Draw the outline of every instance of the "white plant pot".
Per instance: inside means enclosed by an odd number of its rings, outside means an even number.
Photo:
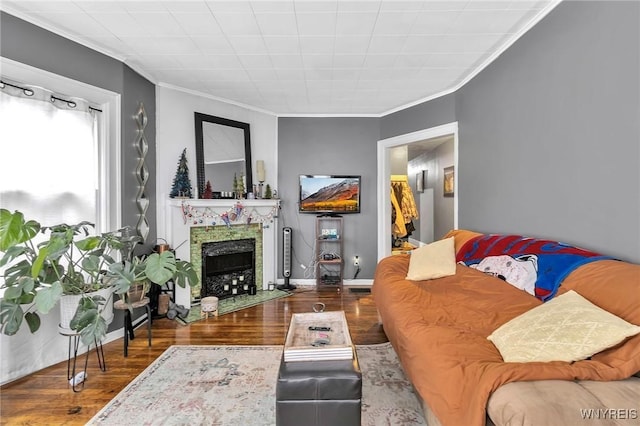
[[[74,316],[82,295],[63,295],[60,300],[60,327],[63,329],[70,329],[70,323]],[[108,326],[114,319],[113,305],[113,288],[109,287],[90,293],[85,294],[85,296],[92,297],[95,295],[100,295],[107,301],[102,307],[101,315],[105,320]]]

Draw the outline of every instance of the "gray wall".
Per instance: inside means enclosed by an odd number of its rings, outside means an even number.
[[[455,107],[439,99],[391,115],[382,119],[381,134],[387,137],[429,127],[442,116],[449,121],[459,121],[459,227],[486,232],[511,232],[560,240],[628,260],[640,262],[640,157],[639,102],[640,2],[584,2],[572,1],[562,3],[494,62],[455,94]]]
[[[282,206],[279,223],[281,227],[288,226],[292,228],[294,255],[292,278],[314,278],[311,269],[306,276],[300,264],[308,265],[313,260],[312,256],[315,233],[315,214],[298,214],[299,174],[312,174],[361,175],[361,213],[344,215],[344,240],[345,278],[352,279],[355,272],[352,261],[354,254],[361,258],[361,271],[357,279],[372,278],[376,264],[377,252],[376,229],[377,207],[376,183],[377,169],[376,150],[377,142],[380,138],[378,118],[278,118],[278,133],[279,195],[282,200]],[[279,264],[279,277],[283,273]]]
[[[384,139],[453,122],[456,120],[456,113],[455,94],[447,95],[386,116],[382,117],[380,127],[381,139]]]

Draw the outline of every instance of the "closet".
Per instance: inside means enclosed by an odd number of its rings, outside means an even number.
[[[419,213],[411,187],[410,187],[407,175],[391,175],[391,186],[390,191],[391,207],[392,237],[391,242],[393,251],[403,251],[415,248],[409,243],[408,239],[415,230],[413,220],[419,218]]]

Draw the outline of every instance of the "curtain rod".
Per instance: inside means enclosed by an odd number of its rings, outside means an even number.
[[[29,97],[34,95],[34,91],[32,89],[19,86],[0,80],[0,88],[3,88],[5,86],[9,86],[23,91],[24,94]],[[56,100],[64,102],[71,108],[75,108],[77,104],[74,101],[65,99],[51,95],[51,101],[53,102]],[[100,112],[104,112],[100,109],[90,106],[88,106],[89,109],[95,111]]]

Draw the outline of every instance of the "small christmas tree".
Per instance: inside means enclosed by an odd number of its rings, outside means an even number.
[[[203,194],[203,198],[206,199],[213,199],[213,193],[210,181],[208,180],[206,183],[205,189]]]
[[[269,184],[266,184],[264,198],[267,199],[271,199],[273,195],[272,192],[271,188]]]
[[[189,177],[189,171],[187,163],[186,154],[186,147],[182,153],[180,157],[175,177],[174,177],[172,189],[170,195],[171,198],[182,197],[188,198],[192,198],[192,188],[191,183]]]

